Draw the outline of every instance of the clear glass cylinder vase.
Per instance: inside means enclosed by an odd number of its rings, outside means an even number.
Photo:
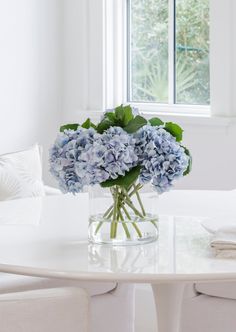
[[[88,236],[90,242],[97,244],[124,245],[132,245],[148,243],[154,241],[158,238],[158,217],[155,210],[156,206],[157,194],[147,190],[145,192],[140,185],[134,185],[128,190],[120,186],[115,186],[108,188],[103,188],[99,186],[92,187],[89,191],[90,201],[89,233]]]

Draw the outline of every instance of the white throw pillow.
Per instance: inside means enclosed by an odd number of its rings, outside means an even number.
[[[6,154],[0,156],[0,200],[8,200],[27,197],[43,196],[45,195],[43,182],[42,181],[42,174],[41,153],[39,145],[34,145],[33,147],[27,150]]]

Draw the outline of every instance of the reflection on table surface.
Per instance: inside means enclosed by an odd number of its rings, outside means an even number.
[[[50,197],[35,200],[27,199],[20,202],[13,201],[9,204],[0,203],[0,264],[7,264],[11,266],[26,267],[30,269],[38,269],[71,274],[75,276],[85,273],[89,274],[98,273],[116,274],[121,276],[125,274],[132,274],[136,276],[149,275],[156,276],[167,275],[172,276],[177,275],[189,275],[211,273],[223,273],[236,272],[236,260],[222,260],[215,258],[213,253],[209,246],[210,235],[201,225],[201,221],[205,218],[210,218],[208,213],[204,216],[204,209],[200,209],[200,217],[193,213],[193,216],[169,215],[164,211],[163,205],[160,210],[164,215],[160,216],[159,229],[159,237],[157,241],[149,244],[124,247],[115,247],[104,245],[87,244],[88,210],[88,195],[81,194],[77,198],[69,195]],[[27,209],[28,205],[28,211],[20,214],[27,217],[30,222],[22,223],[22,218],[16,219],[20,209]],[[9,222],[9,216],[4,220],[7,209],[15,222]],[[199,202],[198,206],[204,203]]]

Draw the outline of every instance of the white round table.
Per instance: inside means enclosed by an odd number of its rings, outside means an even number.
[[[160,215],[159,227],[160,231],[159,239],[155,242],[150,244],[124,247],[113,247],[105,245],[93,245],[87,243],[88,211],[88,194],[50,196],[42,198],[30,198],[4,202],[0,202],[0,271],[5,272],[33,276],[94,281],[109,281],[137,283],[151,283],[155,297],[158,319],[159,332],[177,332],[184,286],[186,282],[195,282],[236,280],[236,260],[225,260],[216,258],[210,248],[209,243],[210,236],[201,225],[202,218],[210,218],[213,224],[215,216],[225,218],[236,216],[236,192],[184,191],[174,191],[164,195],[157,201],[156,208]]]

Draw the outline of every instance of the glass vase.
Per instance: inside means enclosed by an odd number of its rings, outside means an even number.
[[[92,187],[89,193],[90,199],[89,233],[88,238],[91,243],[99,244],[122,245],[132,245],[149,243],[156,240],[158,236],[158,217],[155,212],[157,195],[151,192],[147,192],[141,193],[141,185],[134,184],[127,190],[126,188],[119,186],[115,186],[108,188],[102,188],[99,186]]]

